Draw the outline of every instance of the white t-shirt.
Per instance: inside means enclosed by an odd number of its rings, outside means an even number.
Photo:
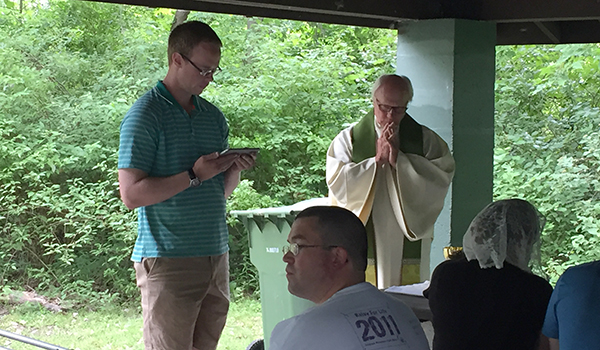
[[[301,314],[281,322],[274,328],[270,340],[269,350],[336,350],[359,350],[394,349],[429,350],[428,342],[419,321],[410,308],[401,301],[393,298],[380,291],[371,284],[364,282],[340,290],[324,303],[309,309]]]

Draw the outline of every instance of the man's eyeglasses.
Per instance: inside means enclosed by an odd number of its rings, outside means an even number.
[[[311,248],[320,247],[324,249],[329,249],[334,248],[339,246],[332,245],[328,246],[322,245],[304,245],[295,243],[291,243],[288,245],[284,246],[282,250],[283,250],[284,255],[290,252],[295,256],[299,254],[300,249],[307,248]]]
[[[219,67],[217,67],[213,69],[202,69],[197,66],[188,58],[184,55],[180,53],[180,55],[194,67],[200,74],[201,75],[205,77],[210,76],[214,76],[223,70]]]
[[[382,104],[381,105],[377,99],[376,98],[376,103],[379,109],[383,112],[387,114],[387,113],[392,112],[392,114],[400,114],[406,112],[407,108],[407,106],[393,106]]]

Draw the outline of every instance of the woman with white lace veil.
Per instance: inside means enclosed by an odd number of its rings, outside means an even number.
[[[423,294],[428,298],[433,317],[434,335],[433,350],[496,350],[534,350],[547,348],[547,339],[541,335],[541,329],[552,288],[546,280],[531,273],[540,271],[539,245],[544,219],[532,204],[520,199],[507,199],[489,204],[474,218],[463,238],[463,257],[443,262],[434,271],[429,289]]]
[[[531,203],[518,199],[511,199],[497,201],[490,204],[479,213],[471,223],[463,238],[463,251],[468,261],[476,259],[482,269],[493,267],[500,269],[507,262],[527,272],[531,272],[532,268],[538,273],[540,269],[540,237],[546,220]]]

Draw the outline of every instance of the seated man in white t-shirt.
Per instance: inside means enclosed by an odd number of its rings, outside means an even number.
[[[270,340],[270,350],[327,349],[396,349],[429,350],[428,342],[416,316],[404,303],[385,294],[364,280],[367,263],[367,236],[362,222],[349,210],[339,207],[318,206],[307,208],[298,214],[288,237],[289,247],[285,250],[283,260],[287,263],[286,274],[290,293],[318,304],[301,314],[281,322],[274,328]]]

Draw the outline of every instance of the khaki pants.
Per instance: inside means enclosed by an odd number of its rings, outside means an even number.
[[[144,326],[143,331],[145,350],[190,350],[194,349],[211,350],[216,349],[219,338],[224,327],[229,306],[229,272],[228,253],[218,256],[183,258],[145,258],[140,262],[134,262],[137,284],[141,292]]]

